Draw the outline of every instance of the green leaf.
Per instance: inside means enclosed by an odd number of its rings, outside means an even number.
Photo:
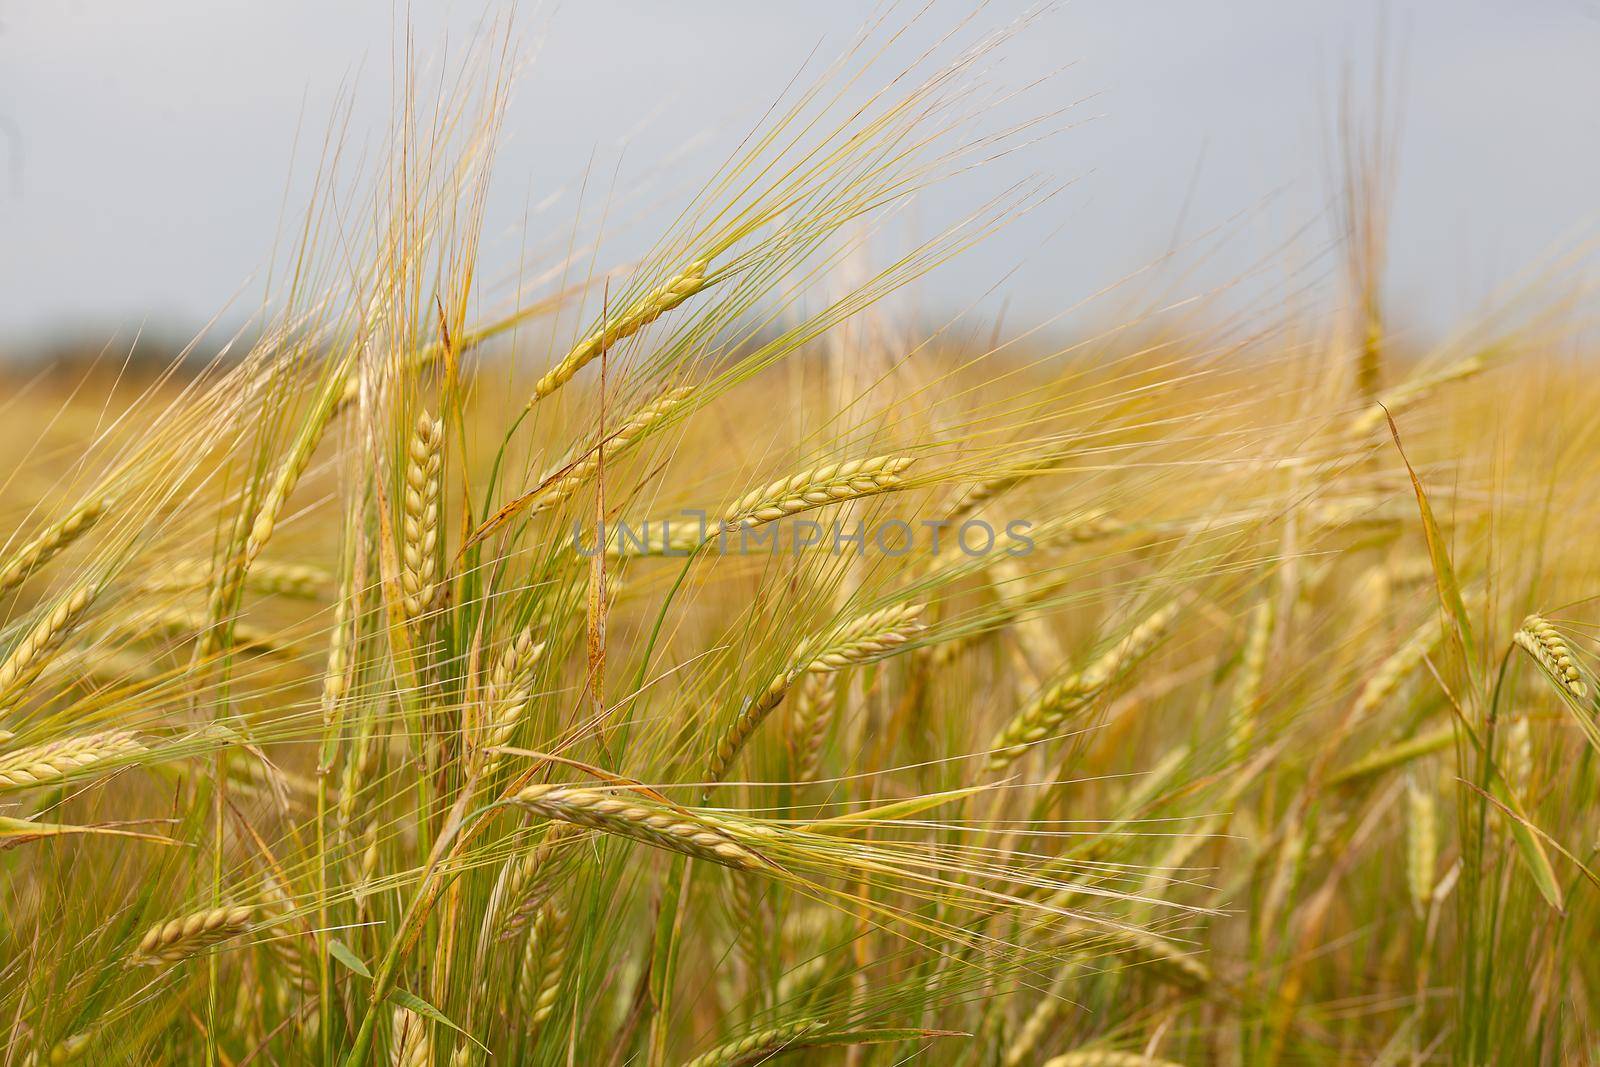
[[[1404,451],[1396,425],[1392,417],[1385,411],[1392,437],[1410,479],[1417,501],[1435,580],[1436,590],[1441,604],[1455,622],[1456,635],[1468,672],[1473,672],[1477,661],[1471,625],[1449,555],[1424,488]]]
[[[372,980],[373,976],[362,960],[347,946],[337,939],[330,939],[328,943],[329,954],[336,960],[348,969],[367,980]]]

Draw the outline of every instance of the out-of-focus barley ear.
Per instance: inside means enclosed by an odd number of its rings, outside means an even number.
[[[0,753],[0,790],[36,788],[96,767],[102,764],[145,751],[145,747],[131,730],[116,730],[72,737]]]
[[[1407,817],[1406,839],[1407,847],[1406,876],[1414,912],[1419,919],[1425,916],[1433,894],[1438,847],[1436,810],[1433,795],[1414,780],[1408,782],[1406,807]]]
[[[1505,751],[1504,762],[1507,781],[1516,797],[1525,803],[1533,788],[1534,764],[1531,724],[1529,718],[1525,715],[1512,720],[1505,730]]]
[[[0,566],[0,594],[11,590],[69,546],[90,529],[109,511],[112,502],[109,498],[98,498],[83,503],[58,521],[48,526],[18,550]]]
[[[1566,642],[1547,619],[1537,614],[1529,614],[1513,638],[1516,644],[1531,656],[1555,682],[1573,696],[1581,700],[1588,697],[1587,687]]]
[[[530,406],[559,389],[584,367],[618,343],[632,336],[706,288],[715,279],[708,279],[709,261],[702,259],[693,262],[682,272],[642,297],[620,315],[610,319],[594,332],[578,343],[559,363],[536,382]]]
[[[1257,603],[1251,610],[1229,717],[1229,753],[1235,760],[1246,755],[1254,738],[1256,718],[1260,708],[1262,691],[1275,619],[1274,600],[1269,595]]]
[[[326,569],[308,564],[296,564],[264,559],[255,561],[245,576],[244,585],[254,592],[297,599],[312,600],[327,596],[334,588],[334,579]],[[214,566],[209,559],[180,559],[139,582],[142,589],[153,592],[180,592],[207,588],[213,578]]]
[[[1197,992],[1218,994],[1220,989],[1211,968],[1198,958],[1170,940],[1145,930],[1095,926],[1072,919],[1062,929],[1063,948],[1097,954],[1107,953],[1125,957],[1168,983]]]
[[[557,785],[538,785],[526,787],[513,798],[515,803],[538,815],[636,840],[653,846],[738,869],[767,872],[772,868],[764,859],[703,818],[687,810],[664,808],[628,797],[593,790]]]
[[[1402,646],[1380,663],[1359,691],[1351,712],[1350,721],[1355,724],[1366,720],[1388,700],[1443,640],[1444,630],[1436,619],[1430,617],[1412,634]]]
[[[1070,1003],[1065,985],[1074,969],[1069,964],[1039,999],[1007,1046],[1001,1059],[1001,1067],[1027,1067],[1037,1061],[1036,1053]]]
[[[533,677],[545,645],[534,640],[532,627],[519,633],[503,650],[493,666],[484,695],[485,710],[482,743],[475,748],[475,758],[483,761],[482,774],[490,774],[499,762],[499,755],[486,751],[505,745],[510,741],[533,694]]]
[[[30,1052],[23,1062],[28,1067],[61,1067],[78,1061],[88,1052],[94,1041],[96,1035],[94,1031],[85,1031],[68,1036],[46,1050]]]
[[[1432,373],[1418,376],[1385,393],[1353,419],[1346,432],[1353,437],[1366,437],[1385,424],[1389,415],[1396,415],[1426,399],[1440,388],[1473,377],[1487,368],[1487,362],[1482,355],[1473,355]]]
[[[51,656],[61,643],[79,624],[98,594],[98,582],[90,581],[79,585],[63,598],[22,637],[0,665],[0,712],[14,707],[25,694],[26,690],[48,664]]]
[[[904,488],[906,484],[903,473],[914,462],[913,458],[900,456],[879,456],[865,459],[820,466],[778,481],[747,495],[726,511],[723,522],[726,527],[753,526],[773,521],[827,505]]]
[[[424,411],[419,416],[408,442],[404,492],[401,581],[405,614],[410,620],[417,621],[435,605],[439,556],[443,422]]]
[[[528,942],[524,954],[520,986],[522,1010],[527,1030],[535,1030],[549,1018],[557,1005],[563,982],[565,962],[569,947],[570,915],[560,903],[552,900],[542,906],[530,925]]]
[[[805,1038],[827,1028],[824,1020],[805,1020],[755,1032],[722,1044],[688,1061],[683,1067],[732,1067],[766,1062],[786,1052],[805,1047]]]
[[[1046,1061],[1042,1067],[1183,1067],[1171,1061],[1152,1057],[1139,1053],[1105,1049],[1091,1049],[1069,1052]]]
[[[432,1067],[432,1043],[427,1021],[409,1008],[396,1007],[392,1018],[390,1067]]]
[[[1360,759],[1337,772],[1328,779],[1328,786],[1339,786],[1361,781],[1450,747],[1456,739],[1455,726],[1443,726],[1398,742]]]
[[[231,905],[205,910],[156,925],[147,932],[129,959],[131,965],[150,965],[180,962],[242,934],[249,928],[254,909],[248,906]]]
[[[1056,734],[1069,715],[1085,707],[1120,677],[1145,657],[1166,634],[1177,617],[1181,604],[1173,601],[1153,611],[1109,650],[1080,671],[1069,674],[1049,686],[995,735],[989,746],[991,751],[987,765],[990,772],[1002,770],[1026,754],[1030,747]]]

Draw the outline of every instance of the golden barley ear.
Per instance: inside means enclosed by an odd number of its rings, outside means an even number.
[[[683,271],[644,296],[619,316],[607,322],[576,345],[558,365],[537,380],[530,406],[559,389],[584,367],[618,343],[631,337],[711,284],[712,279],[708,279],[709,261],[702,259],[692,263]]]
[[[414,622],[430,611],[436,602],[440,544],[440,510],[443,422],[423,411],[408,442],[404,494],[401,580],[405,615]]]
[[[253,913],[252,907],[235,905],[204,910],[154,926],[145,935],[128,961],[134,965],[150,965],[180,962],[237,936],[248,930]]]

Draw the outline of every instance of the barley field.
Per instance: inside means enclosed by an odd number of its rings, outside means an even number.
[[[894,298],[928,272],[1027,215],[1042,189],[1019,187],[886,261],[865,240],[923,190],[1027,146],[1038,127],[989,130],[966,123],[972,74],[1027,30],[1022,22],[899,70],[872,65],[873,35],[777,106],[633,260],[566,244],[510,281],[478,275],[482,205],[511,76],[502,32],[465,57],[450,89],[410,80],[385,154],[350,168],[329,152],[327,189],[294,224],[272,304],[234,338],[207,333],[168,367],[131,364],[110,348],[80,374],[6,374],[0,424],[0,1026],[7,1065],[42,1064],[747,1065],[1154,1067],[1176,1064],[1600,1064],[1596,593],[1600,593],[1600,396],[1582,280],[1554,262],[1435,344],[1393,336],[1370,286],[1336,315],[1172,301],[1069,339],[985,321],[929,325]],[[1354,153],[1347,265],[1356,284],[1381,260],[1369,172]],[[840,85],[874,86],[859,106]]]

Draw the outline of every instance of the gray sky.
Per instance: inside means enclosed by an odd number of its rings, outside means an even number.
[[[1076,180],[1036,224],[1008,232],[928,283],[931,302],[988,285],[1025,255],[1028,265],[1007,285],[1024,316],[1071,304],[1166,250],[1181,217],[1186,235],[1244,216],[1195,284],[1219,281],[1291,236],[1325,199],[1329,124],[1345,61],[1370,69],[1385,23],[1391,52],[1400,57],[1403,129],[1388,302],[1410,323],[1436,330],[1563,238],[1593,233],[1600,156],[1600,3],[1579,0],[1071,0],[1019,42],[1008,77],[1072,64],[1042,92],[1048,106],[1094,95],[1073,114],[1089,121],[1030,153],[1026,167]],[[65,330],[97,332],[146,321],[194,326],[243,289],[271,251],[287,185],[292,201],[312,175],[314,151],[289,162],[294,144],[316,142],[342,88],[354,88],[356,137],[371,137],[386,122],[395,4],[378,0],[0,0],[0,342]],[[707,146],[684,162],[684,177],[706,171],[817,50],[832,55],[874,7],[856,0],[587,0],[522,10],[520,29],[545,43],[519,82],[495,176],[517,202],[575,184],[592,158],[609,169],[621,150],[623,181],[689,138]],[[448,28],[458,46],[485,5],[417,2],[416,39],[425,50]],[[516,255],[520,218],[505,217],[490,231],[490,255]],[[1326,236],[1319,230],[1286,258],[1313,256]]]

